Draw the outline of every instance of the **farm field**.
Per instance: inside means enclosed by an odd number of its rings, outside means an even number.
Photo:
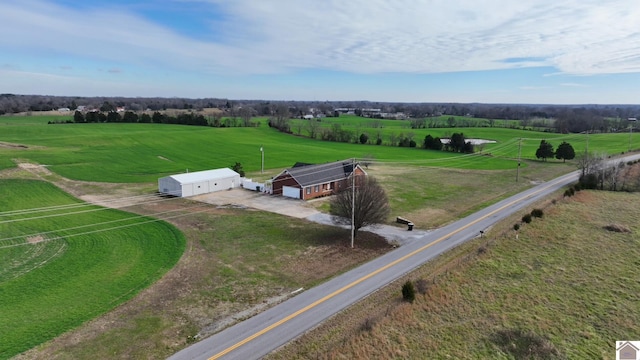
[[[154,282],[175,265],[185,249],[184,236],[175,228],[167,223],[114,210],[101,208],[80,202],[47,182],[23,180],[0,180],[0,323],[0,358],[8,358],[72,329],[134,297],[140,291]]]
[[[576,169],[574,163],[551,160],[546,163],[531,160],[541,138],[551,139],[548,134],[515,129],[463,128],[464,136],[497,140],[498,144],[486,145],[481,154],[465,155],[395,147],[326,142],[280,133],[263,124],[256,128],[216,128],[155,124],[66,124],[50,125],[28,117],[2,122],[7,118],[0,117],[0,173],[0,178],[45,178],[77,196],[110,197],[127,197],[127,188],[136,190],[136,195],[154,192],[156,178],[172,173],[230,166],[240,161],[250,177],[265,179],[298,161],[321,162],[372,155],[375,159],[367,171],[378,178],[388,192],[392,209],[389,223],[398,215],[409,217],[420,229],[437,227],[539,182]],[[193,341],[235,321],[234,315],[242,314],[278,300],[300,287],[307,288],[390,249],[383,240],[370,234],[356,252],[344,251],[347,234],[336,229],[246,209],[199,207],[196,214],[188,212],[199,204],[177,199],[160,205],[144,204],[127,210],[152,217],[167,210],[191,215],[187,218],[169,219],[187,238],[186,252],[175,268],[159,281],[116,309],[28,352],[23,358],[50,358],[64,354],[73,358],[118,357],[165,357]],[[629,146],[628,134],[591,134],[588,141],[590,150],[604,149],[611,152]],[[585,135],[557,135],[554,145],[567,138],[579,152],[581,144],[586,145]],[[522,164],[519,183],[514,181],[519,138],[522,142]],[[17,163],[42,164],[37,174],[15,167]],[[260,145],[265,146],[265,174],[260,173]],[[44,257],[55,253],[55,247],[41,251]],[[17,206],[26,206],[16,198],[9,198]],[[135,346],[126,344],[128,339],[136,339]],[[10,192],[13,184],[2,187]],[[326,200],[316,204],[323,209]],[[437,129],[446,132],[461,129]],[[11,256],[30,256],[22,253]]]
[[[543,138],[550,142],[556,147],[563,141],[571,143],[577,153],[583,151],[588,146],[591,151],[601,151],[612,155],[628,151],[630,144],[632,149],[640,149],[640,136],[636,131],[631,136],[631,144],[628,132],[601,134],[562,134],[541,131],[530,127],[524,129],[519,121],[513,120],[493,120],[494,126],[489,126],[490,119],[455,117],[458,126],[446,127],[448,115],[426,119],[426,124],[435,123],[440,127],[412,129],[410,120],[389,120],[364,118],[351,115],[342,115],[336,118],[323,118],[319,126],[323,129],[328,129],[336,125],[357,135],[364,133],[374,140],[379,136],[383,139],[383,144],[387,144],[392,133],[395,137],[401,137],[412,136],[419,148],[426,135],[430,134],[434,137],[447,138],[453,133],[463,133],[467,139],[476,138],[497,141],[497,144],[488,144],[479,152],[486,152],[496,157],[517,158],[518,150],[518,140],[522,138],[521,149],[522,158],[529,159],[535,159],[535,152]],[[294,134],[309,136],[307,120],[292,120],[293,124],[291,128]]]
[[[258,171],[261,165],[260,146],[265,148],[265,168],[282,170],[298,161],[317,163],[372,154],[377,160],[382,161],[430,164],[443,167],[471,167],[493,169],[513,168],[513,159],[481,157],[471,162],[466,155],[394,147],[338,143],[313,140],[280,133],[266,126],[254,128],[217,128],[156,124],[60,124],[55,125],[10,125],[3,128],[0,139],[5,145],[0,147],[0,157],[7,159],[18,159],[48,166],[50,170],[70,179],[109,182],[151,182],[162,176],[179,172],[192,171],[231,166],[236,161],[242,163],[245,171]],[[0,164],[6,168],[16,165],[6,160]]]
[[[401,358],[495,358],[514,359],[527,358],[572,359],[615,358],[615,340],[640,338],[638,305],[640,301],[640,282],[636,281],[640,254],[640,231],[636,217],[640,207],[640,194],[583,191],[571,198],[558,200],[555,205],[549,201],[539,205],[545,216],[521,227],[517,240],[512,227],[522,215],[517,215],[495,227],[485,237],[457,248],[380,291],[273,354],[267,359],[341,359],[345,358],[376,359]],[[401,287],[408,279],[418,285],[415,303],[402,302]],[[630,232],[613,232],[604,228],[613,224]]]
[[[587,138],[584,134],[563,135],[504,128],[422,129],[413,131],[419,144],[427,133],[442,137],[454,131],[463,131],[466,137],[494,140],[497,144],[486,144],[478,154],[467,155],[410,148],[328,142],[279,133],[264,124],[255,128],[218,128],[157,124],[65,124],[47,125],[35,117],[20,117],[5,124],[0,135],[0,168],[11,168],[18,161],[30,162],[47,166],[52,171],[70,179],[120,183],[153,182],[159,177],[174,173],[230,166],[239,161],[247,172],[255,172],[261,168],[260,146],[265,149],[265,168],[278,171],[299,161],[317,163],[353,157],[373,157],[377,162],[437,167],[497,170],[514,169],[519,150],[522,159],[533,159],[541,139],[546,139],[556,146],[562,141],[569,141],[578,152],[585,150]],[[616,154],[629,148],[629,137],[625,134],[591,134],[589,138],[589,150]],[[632,143],[640,140],[639,134],[633,134]]]

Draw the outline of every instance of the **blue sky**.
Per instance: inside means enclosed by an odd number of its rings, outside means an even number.
[[[550,103],[555,104],[640,104],[640,3],[636,0],[348,0],[131,0],[1,0],[0,13],[0,93],[85,96],[173,97],[290,100],[354,100],[418,102]]]

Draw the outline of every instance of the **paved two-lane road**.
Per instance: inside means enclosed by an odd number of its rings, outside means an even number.
[[[418,239],[406,243],[401,247],[316,287],[305,291],[294,297],[251,318],[224,330],[171,356],[169,360],[214,359],[258,359],[311,329],[326,319],[446,251],[477,236],[483,231],[500,220],[523,209],[566,185],[576,181],[578,177],[578,172],[573,172],[508,198],[456,222],[431,232]]]

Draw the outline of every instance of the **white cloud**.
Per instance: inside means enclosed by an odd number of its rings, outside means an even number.
[[[578,83],[562,83],[559,85],[563,86],[568,87],[589,87],[589,85]]]
[[[521,86],[520,88],[521,90],[530,91],[535,91],[540,90],[549,89],[549,87],[545,86]]]
[[[219,0],[199,1],[225,11],[225,16],[212,25],[211,31],[224,31],[223,41],[215,42],[190,38],[177,31],[121,9],[97,8],[90,10],[77,10],[38,0],[7,0],[0,2],[0,26],[3,32],[0,48],[22,51],[62,54],[140,66],[156,66],[192,70],[197,72],[254,74],[288,72],[300,69],[324,69],[360,73],[382,73],[391,72],[430,73],[489,70],[545,66],[555,67],[560,73],[579,75],[640,72],[640,32],[636,23],[640,16],[640,3],[636,0],[570,0],[559,2],[555,0],[518,1],[506,0],[479,1],[461,0],[349,0],[291,0],[269,1],[242,0],[226,1]]]

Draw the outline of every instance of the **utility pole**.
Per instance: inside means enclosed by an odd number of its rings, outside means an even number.
[[[351,248],[354,248],[355,226],[355,190],[356,192],[355,183],[355,158],[352,158],[352,194],[351,225]]]
[[[589,139],[589,135],[590,131],[588,131],[587,134],[586,143],[586,147],[585,151],[588,155]]]
[[[628,151],[631,151],[631,147],[632,133],[633,128],[632,125],[636,120],[635,118],[630,118],[628,119],[629,125],[629,144]]]
[[[585,154],[585,158],[584,167],[582,170],[583,177],[590,167],[589,162],[589,154],[588,150],[589,144],[589,135],[591,131],[590,129],[587,133],[586,143]]]
[[[521,165],[521,148],[522,138],[519,138],[518,158],[517,169],[516,178],[516,182],[518,182],[519,178],[519,169]]]
[[[260,149],[261,155],[261,173],[264,173],[264,150],[262,145]]]

